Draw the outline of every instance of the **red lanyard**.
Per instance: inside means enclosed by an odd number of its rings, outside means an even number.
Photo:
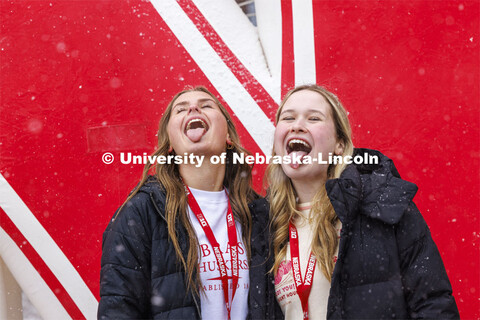
[[[212,230],[204,216],[195,198],[188,187],[186,185],[188,199],[188,203],[192,211],[195,215],[212,247],[219,267],[226,307],[228,315],[228,319],[231,319],[231,308],[237,287],[239,276],[238,243],[234,217],[228,200],[228,207],[226,219],[227,223],[228,237],[230,245],[231,255],[232,281],[232,295],[231,300],[229,300],[228,287],[228,281],[227,268],[221,251],[220,246],[215,237]]]
[[[303,319],[308,320],[308,298],[310,293],[314,275],[316,263],[316,259],[312,251],[310,254],[304,281],[302,281],[300,265],[299,252],[299,248],[298,233],[296,228],[291,221],[289,224],[290,246],[290,251],[292,262],[292,268],[294,277],[294,281],[297,292],[301,302],[303,313]]]

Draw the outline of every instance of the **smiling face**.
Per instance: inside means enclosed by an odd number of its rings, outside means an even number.
[[[329,153],[340,155],[343,151],[343,143],[338,141],[334,122],[330,105],[320,93],[310,90],[300,90],[292,94],[285,102],[280,112],[277,122],[274,138],[274,150],[276,155],[283,156],[298,156],[303,157],[308,155],[312,158],[317,158],[318,154],[322,153],[323,160],[327,160]],[[293,181],[298,181],[316,179],[326,180],[327,176],[328,164],[323,164],[313,163],[311,164],[282,164],[282,168],[285,174]]]
[[[176,154],[192,153],[196,155],[216,155],[220,154],[226,150],[226,144],[229,140],[228,135],[227,120],[214,100],[209,94],[201,91],[189,91],[182,94],[174,101],[167,127],[167,132],[171,146]]]

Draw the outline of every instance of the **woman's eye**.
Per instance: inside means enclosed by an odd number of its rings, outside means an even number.
[[[212,108],[212,105],[208,104],[204,104],[206,105],[202,105],[202,109],[205,108]]]
[[[294,117],[292,116],[285,116],[283,117],[279,120],[289,121],[294,120]]]
[[[179,108],[177,108],[176,111],[177,114],[180,113],[187,110],[185,109],[187,108],[181,107]]]
[[[320,121],[321,119],[322,118],[315,116],[313,116],[309,118],[309,120],[314,121]]]

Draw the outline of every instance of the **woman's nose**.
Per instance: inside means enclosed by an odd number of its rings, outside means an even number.
[[[302,119],[298,119],[292,123],[290,129],[291,132],[306,132],[306,127],[305,129],[304,121]]]
[[[196,103],[189,105],[188,112],[189,113],[196,112],[200,112],[200,109]]]

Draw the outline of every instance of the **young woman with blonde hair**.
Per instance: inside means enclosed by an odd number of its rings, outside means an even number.
[[[150,318],[175,319],[213,318],[218,319],[245,319],[248,311],[247,304],[249,286],[248,265],[251,220],[247,204],[257,196],[251,187],[251,166],[244,164],[235,164],[231,161],[233,153],[247,153],[242,147],[230,116],[217,98],[202,86],[179,92],[173,97],[160,121],[158,136],[158,147],[153,156],[191,155],[206,157],[202,164],[189,162],[146,165],[140,182],[114,216],[104,234],[101,268],[100,298],[98,319],[146,319]],[[213,164],[209,157],[219,156],[226,152],[225,164]]]
[[[257,236],[252,239],[251,283],[259,288],[259,292],[251,291],[252,309],[259,318],[278,318],[284,315],[286,319],[356,319],[459,318],[458,312],[442,261],[425,222],[412,200],[417,190],[415,185],[401,179],[392,161],[377,151],[353,148],[347,113],[336,96],[322,87],[315,85],[306,85],[295,88],[286,94],[277,112],[273,154],[292,159],[291,163],[272,164],[267,168],[268,190],[268,202],[259,199],[253,203],[253,231]],[[362,164],[328,163],[329,156],[343,156],[346,161],[353,155],[364,154],[378,158],[378,163]],[[303,159],[313,158],[312,163],[294,163],[294,158]],[[269,274],[270,279],[261,279],[257,274]],[[268,214],[270,218],[269,224],[265,218]]]

